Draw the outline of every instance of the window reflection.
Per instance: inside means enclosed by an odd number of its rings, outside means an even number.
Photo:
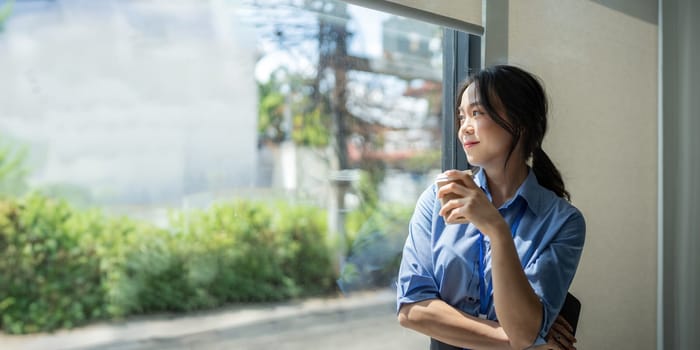
[[[124,220],[135,234],[111,237],[130,239],[118,255],[97,255],[96,281],[113,275],[115,285],[101,285],[106,291],[68,323],[39,323],[28,320],[1,323],[4,332],[27,333],[81,325],[96,320],[148,312],[210,309],[234,302],[267,301],[370,290],[391,289],[412,205],[440,167],[442,80],[442,28],[334,1],[316,0],[182,1],[34,1],[15,1],[0,25],[0,190],[5,201],[23,203],[27,197],[65,201],[75,217],[96,209],[97,222],[110,227],[109,220]],[[276,262],[265,282],[250,289],[265,297],[240,297],[213,290],[211,285],[224,285],[224,270],[238,267],[229,253],[247,239],[246,244],[294,247],[287,250],[274,248],[258,254]],[[136,275],[159,263],[189,277],[173,302],[192,305],[115,304],[112,287],[133,299],[157,286],[151,282],[134,286]],[[143,252],[142,270],[128,270],[130,251]],[[328,259],[328,270],[318,271],[302,264],[309,259]],[[104,233],[88,230],[90,249],[101,245]],[[269,237],[246,231],[240,222],[251,219],[248,230],[270,230]],[[144,279],[165,278],[155,272],[143,272]],[[271,227],[287,230],[289,236],[277,237]],[[303,236],[316,229],[321,236]],[[3,290],[0,299],[13,297]],[[271,291],[282,284],[284,292]]]
[[[430,175],[439,169],[442,56],[441,29],[431,25],[330,1],[289,2],[286,6],[271,2],[251,2],[246,8],[248,12],[273,20],[269,22],[249,17],[247,24],[258,27],[260,59],[256,73],[261,89],[261,111],[258,125],[262,168],[260,182],[274,187],[283,188],[296,197],[329,207],[329,232],[332,241],[340,241],[340,252],[336,262],[336,270],[341,273],[340,286],[345,291],[391,285],[395,259],[400,251],[411,206],[425,186]],[[316,18],[300,23],[300,9]]]

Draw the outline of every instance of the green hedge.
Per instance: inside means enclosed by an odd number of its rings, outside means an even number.
[[[76,227],[87,228],[88,215],[75,215],[68,206],[62,203],[51,203],[35,195],[21,202],[7,200],[0,202],[0,286],[0,309],[2,330],[11,333],[24,333],[72,326],[85,320],[102,316],[104,301],[100,285],[100,260],[95,246],[80,240],[84,233]]]
[[[168,230],[126,218],[109,218],[96,211],[77,211],[66,204],[37,195],[31,195],[23,199],[0,199],[0,327],[7,333],[27,333],[73,327],[97,319],[118,318],[133,314],[163,311],[186,311],[213,307],[233,302],[273,301],[327,292],[334,288],[331,254],[326,241],[325,211],[314,207],[248,202],[242,201],[214,206],[206,211],[173,212]]]

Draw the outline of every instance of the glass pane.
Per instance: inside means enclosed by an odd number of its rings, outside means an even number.
[[[132,320],[134,315],[171,313],[173,321],[202,315],[203,311],[237,317],[244,311],[268,307],[271,316],[280,304],[295,300],[327,300],[316,318],[279,321],[276,326],[246,325],[254,333],[213,332],[203,322],[196,338],[190,328],[146,342],[142,338],[118,340],[138,347],[263,348],[272,344],[323,344],[335,348],[366,348],[378,342],[398,349],[425,348],[427,339],[400,328],[395,318],[393,288],[408,221],[416,199],[440,170],[442,79],[442,28],[340,2],[321,0],[175,1],[0,0],[0,132],[0,308],[2,333],[13,334],[45,332],[108,320]],[[371,301],[343,316],[331,311],[358,300]],[[1,335],[18,343],[28,338]],[[99,348],[83,339],[85,348]],[[281,334],[270,341],[269,333]]]

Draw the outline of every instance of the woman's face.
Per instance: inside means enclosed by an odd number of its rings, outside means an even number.
[[[470,84],[461,97],[459,109],[459,113],[460,127],[458,133],[459,140],[463,146],[465,152],[469,163],[486,169],[504,166],[510,147],[512,141],[512,137],[508,132],[495,122],[491,118],[480,104],[479,97],[474,84]],[[495,109],[503,109],[498,105],[498,101],[493,101]]]

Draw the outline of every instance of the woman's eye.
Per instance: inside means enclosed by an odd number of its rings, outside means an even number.
[[[472,112],[472,116],[475,117],[481,114],[482,114],[482,112],[477,110],[473,110]]]

